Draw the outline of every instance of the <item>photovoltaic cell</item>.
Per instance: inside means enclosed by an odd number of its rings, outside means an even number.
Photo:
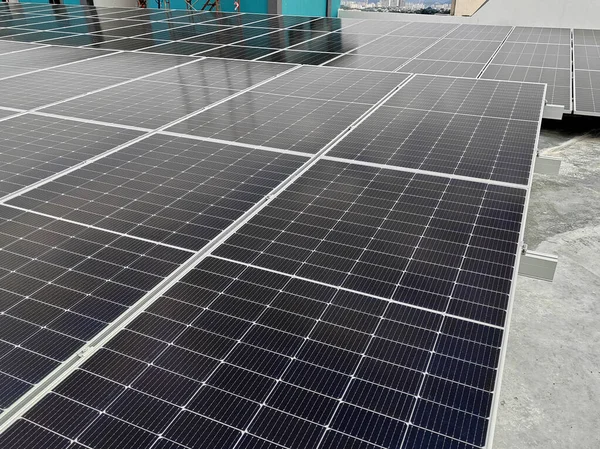
[[[0,327],[0,409],[6,409],[21,395],[41,380],[132,305],[190,256],[188,252],[177,250],[108,233],[1,206],[0,211],[0,287],[3,291],[1,304]]]
[[[62,103],[43,110],[45,112],[80,118],[148,128],[157,128],[202,108],[235,93],[231,90],[141,80],[134,83],[129,83]]]
[[[139,136],[140,132],[66,120],[28,114],[0,122],[0,132],[2,136],[2,151],[0,155],[0,195],[6,195],[71,167],[87,159],[98,155]]]
[[[310,153],[316,153],[369,109],[369,105],[348,103],[339,101],[328,101],[250,92],[240,95],[195,116],[187,119],[166,129],[169,131],[236,142]]]
[[[155,135],[13,199],[10,204],[113,231],[194,250],[200,249],[282,182],[307,160],[302,157],[162,135]]]

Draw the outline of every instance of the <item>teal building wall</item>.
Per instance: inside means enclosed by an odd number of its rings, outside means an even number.
[[[288,15],[321,16],[326,16],[327,8],[327,0],[282,0],[282,13]],[[241,11],[249,13],[268,13],[268,0],[241,0]],[[234,0],[221,0],[221,10],[225,12],[234,12]],[[171,0],[171,9],[186,9],[186,5],[184,0]],[[331,13],[332,17],[337,17],[337,15],[341,0],[332,0]],[[81,4],[81,0],[62,0],[61,3],[66,4]],[[48,4],[48,0],[21,0],[27,2]],[[156,0],[147,0],[149,8],[156,8]],[[199,10],[203,5],[205,0],[198,0],[194,6]]]
[[[282,0],[282,13],[285,15],[293,15],[316,16],[326,16],[326,10],[327,0]]]

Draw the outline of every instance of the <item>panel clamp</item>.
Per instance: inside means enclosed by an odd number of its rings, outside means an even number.
[[[551,175],[558,175],[560,168],[562,159],[556,157],[541,155],[538,150],[534,163],[534,173],[538,174]]]
[[[521,255],[518,274],[535,279],[551,282],[553,281],[558,261],[558,256],[547,254],[529,250],[526,244],[522,244]]]

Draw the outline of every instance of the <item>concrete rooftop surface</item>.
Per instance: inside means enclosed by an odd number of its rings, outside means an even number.
[[[553,284],[519,276],[513,309],[493,448],[499,449],[538,448],[575,449],[600,449],[600,119],[566,116],[561,122],[544,122],[540,138],[540,153],[563,158],[560,175],[556,177],[535,175],[527,220],[525,241],[530,249],[558,255],[559,261]]]

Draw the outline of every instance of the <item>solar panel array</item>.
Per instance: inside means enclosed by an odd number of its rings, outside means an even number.
[[[572,89],[572,47],[571,30],[562,28],[518,27],[462,24],[323,18],[292,16],[275,16],[263,14],[205,13],[197,11],[123,10],[109,13],[91,9],[77,10],[69,6],[7,8],[0,18],[0,38],[14,41],[109,50],[253,60],[310,65],[321,65],[376,70],[544,83],[548,85],[547,99],[550,104],[563,105],[566,113],[573,111],[573,99],[577,92]],[[580,106],[583,114],[594,112],[597,92],[592,83],[594,75],[587,62],[598,58],[594,30],[576,30],[580,34],[575,43],[578,54]],[[24,73],[24,69],[7,64],[0,76],[7,76]]]
[[[545,85],[474,78],[497,50],[512,28],[301,17],[16,4],[1,4],[0,9],[0,78],[12,88],[0,98],[0,404],[0,447],[28,449],[350,448],[477,448],[488,444],[507,318],[511,305],[545,90]],[[540,46],[546,36],[520,33]]]
[[[590,115],[600,115],[600,34],[598,30],[576,29],[573,36],[574,58],[573,64],[574,74],[574,109],[577,114]]]

